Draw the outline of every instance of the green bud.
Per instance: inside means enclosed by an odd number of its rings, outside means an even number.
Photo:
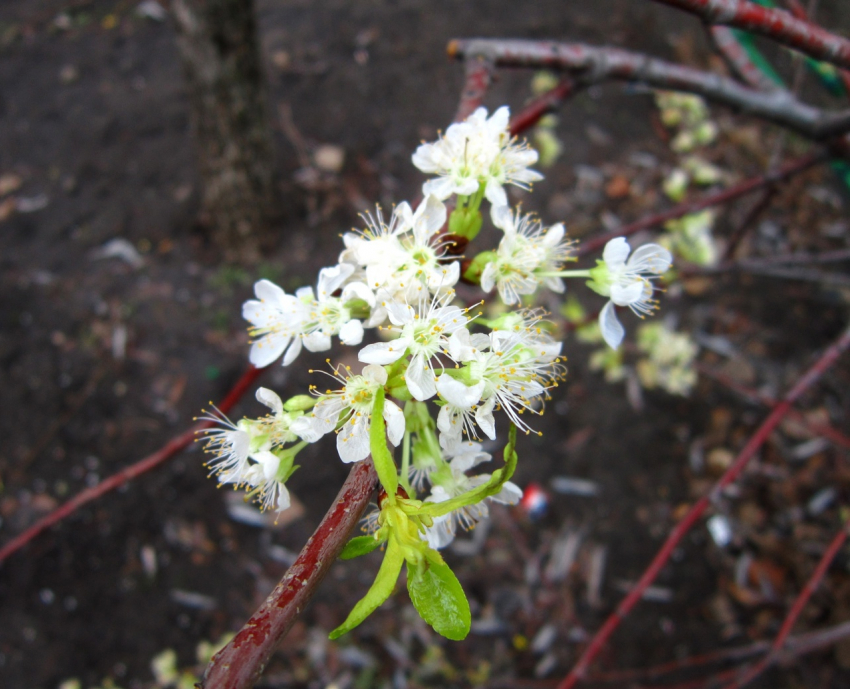
[[[475,238],[481,229],[483,222],[483,217],[478,209],[464,208],[456,208],[450,216],[448,225],[450,233],[471,240]]]
[[[478,254],[472,261],[464,273],[463,278],[469,282],[476,284],[480,284],[481,275],[487,264],[496,260],[498,255],[493,251],[486,251]]]
[[[301,394],[290,398],[284,402],[283,407],[287,412],[304,411],[312,409],[316,402],[315,398],[309,395]]]

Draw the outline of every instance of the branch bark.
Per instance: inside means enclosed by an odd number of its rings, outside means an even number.
[[[449,46],[449,53],[461,58],[471,55],[486,54],[495,61],[496,66],[557,69],[569,73],[579,87],[612,80],[642,83],[654,88],[691,92],[711,100],[768,120],[814,140],[824,140],[850,131],[850,110],[835,112],[825,111],[803,103],[786,90],[761,91],[740,84],[731,78],[613,47],[597,47],[574,43],[562,43],[513,39],[477,39],[455,39]]]
[[[341,552],[368,503],[377,483],[377,476],[370,458],[353,466],[334,503],[295,561],[274,590],[233,639],[213,657],[199,686],[203,689],[248,689],[257,681],[276,647],[288,632]]]
[[[656,0],[656,1],[694,14],[707,23],[731,26],[765,36],[817,59],[826,61],[845,68],[850,68],[850,40],[830,33],[816,25],[794,17],[791,13],[782,10],[765,7],[743,0]]]

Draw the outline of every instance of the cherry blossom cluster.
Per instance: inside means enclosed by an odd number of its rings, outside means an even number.
[[[415,583],[454,588],[456,581],[437,550],[487,516],[489,501],[517,504],[523,492],[509,480],[516,464],[515,431],[534,432],[533,421],[566,373],[561,350],[545,313],[532,307],[535,295],[542,289],[564,293],[564,278],[585,278],[588,287],[611,300],[601,310],[599,323],[604,340],[615,349],[625,335],[614,308],[626,306],[642,318],[656,309],[654,281],[671,267],[670,251],[654,243],[632,252],[624,237],[609,241],[595,269],[565,270],[565,264],[576,259],[562,222],[546,227],[537,217],[509,205],[506,184],[527,190],[543,176],[532,169],[538,153],[509,134],[509,109],[503,106],[490,116],[480,107],[466,121],[451,125],[437,141],[420,145],[411,158],[415,166],[432,177],[422,186],[423,200],[415,206],[402,201],[386,215],[380,207],[362,216],[362,226],[343,235],[344,246],[336,264],[320,270],[315,288],[307,285],[290,294],[268,280],[259,280],[243,309],[252,341],[249,360],[259,368],[280,360],[289,367],[305,347],[310,352],[330,351],[334,336],[344,345],[358,347],[359,371],[340,364],[322,372],[331,382],[284,401],[276,393],[261,387],[256,398],[271,410],[267,417],[231,422],[217,413],[206,417],[220,422],[205,435],[209,469],[223,485],[244,486],[263,508],[282,511],[291,503],[285,483],[298,467],[293,462],[302,448],[334,433],[339,458],[347,464],[372,458],[380,480],[383,496],[376,512],[367,518],[367,539],[352,546],[352,556],[387,543],[385,560],[398,570],[406,562]],[[484,302],[462,304],[455,289],[460,280],[497,296],[513,310],[488,319]],[[490,473],[470,473],[491,459],[481,441],[495,441],[502,423],[510,425],[504,466]],[[467,255],[484,224],[481,208],[486,199],[493,227],[501,234],[497,247]],[[366,596],[338,632],[347,631],[384,600],[368,606]],[[411,596],[424,618],[434,617],[417,606],[422,597],[411,589]],[[460,631],[437,629],[451,638]]]

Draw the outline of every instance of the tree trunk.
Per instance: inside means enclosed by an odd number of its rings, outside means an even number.
[[[269,243],[274,206],[272,142],[267,114],[263,74],[258,44],[253,0],[172,0],[171,6],[178,33],[177,43],[184,63],[189,93],[192,125],[195,133],[200,175],[203,183],[200,222],[209,230],[212,240],[229,260],[253,261]]]

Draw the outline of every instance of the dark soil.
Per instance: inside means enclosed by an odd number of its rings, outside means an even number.
[[[257,266],[226,266],[193,223],[199,193],[181,71],[170,25],[137,16],[133,1],[8,0],[0,5],[0,174],[20,177],[0,219],[0,539],[4,542],[72,495],[144,456],[187,427],[206,401],[220,399],[247,365],[247,337],[239,311],[256,278],[269,276],[288,290],[312,281],[317,269],[334,262],[341,233],[369,206],[414,198],[422,179],[408,159],[416,144],[450,123],[462,85],[463,67],[444,58],[451,37],[501,36],[609,43],[706,66],[710,57],[699,23],[656,4],[634,0],[515,2],[258,2],[277,141],[280,194],[286,218],[278,248]],[[399,594],[348,638],[333,644],[325,639],[367,587],[380,557],[337,565],[267,671],[265,686],[471,686],[520,678],[548,686],[567,671],[586,640],[644,568],[686,505],[705,492],[718,467],[693,461],[698,449],[738,451],[767,412],[704,378],[688,400],[645,391],[642,411],[585,365],[589,348],[569,339],[570,375],[542,421],[543,438],[523,439],[517,483],[547,488],[553,475],[596,481],[596,497],[553,495],[547,515],[534,521],[519,508],[497,511],[470,555],[448,554],[471,600],[476,627],[465,643],[444,642],[418,622],[404,594]],[[190,451],[70,517],[0,567],[0,683],[5,688],[53,689],[73,677],[85,686],[153,687],[150,659],[166,648],[176,649],[181,667],[193,667],[198,643],[237,629],[269,592],[316,525],[347,474],[328,443],[308,448],[289,487],[304,507],[304,515],[278,527],[256,528],[229,518],[225,493],[208,480],[198,452]],[[752,472],[716,506],[737,524],[735,541],[720,549],[700,523],[659,577],[660,599],[641,603],[600,658],[599,669],[638,667],[772,636],[840,522],[839,507],[850,495],[847,451],[828,445],[803,459],[788,459],[810,435],[787,425],[767,443]],[[664,203],[654,190],[675,159],[660,134],[650,94],[614,85],[580,95],[561,111],[558,132],[566,152],[525,204],[551,222],[565,220],[575,237],[599,231],[604,210],[627,222]],[[848,318],[846,285],[729,275],[671,290],[661,314],[675,314],[682,329],[724,338],[736,352],[730,359],[707,350],[701,360],[752,386],[779,396],[838,334]],[[783,186],[745,250],[752,255],[847,248],[846,195],[825,168]],[[725,132],[748,131],[755,147],[725,134],[712,156],[741,178],[762,171],[779,144],[789,156],[806,145],[718,110]],[[766,674],[752,687],[845,687],[850,685],[850,651],[844,642]],[[850,558],[844,552],[798,624],[798,632],[850,619]],[[800,404],[847,432],[850,367],[844,360]],[[620,200],[576,194],[577,164],[596,167],[604,177],[649,175],[648,192]],[[325,357],[306,354],[290,369],[273,366],[262,382],[285,396],[303,391]],[[305,176],[294,152],[321,144],[344,148],[343,171]],[[503,72],[486,105],[520,107],[529,94],[530,73]],[[553,580],[550,554],[572,532],[581,532],[582,544],[571,570]],[[93,253],[114,238],[125,238],[142,256],[142,266]],[[769,572],[774,589],[734,579],[744,555]],[[822,1],[819,17],[826,26],[850,28],[847,8]],[[718,232],[729,234],[753,199],[740,202],[719,221]],[[829,486],[838,492],[823,512],[805,511],[810,499]],[[646,173],[632,163],[636,151],[653,155],[657,169]],[[233,416],[263,412],[248,395]],[[605,554],[598,592],[591,564]],[[297,131],[279,125],[282,105]],[[549,624],[555,634],[547,645],[541,631]]]

